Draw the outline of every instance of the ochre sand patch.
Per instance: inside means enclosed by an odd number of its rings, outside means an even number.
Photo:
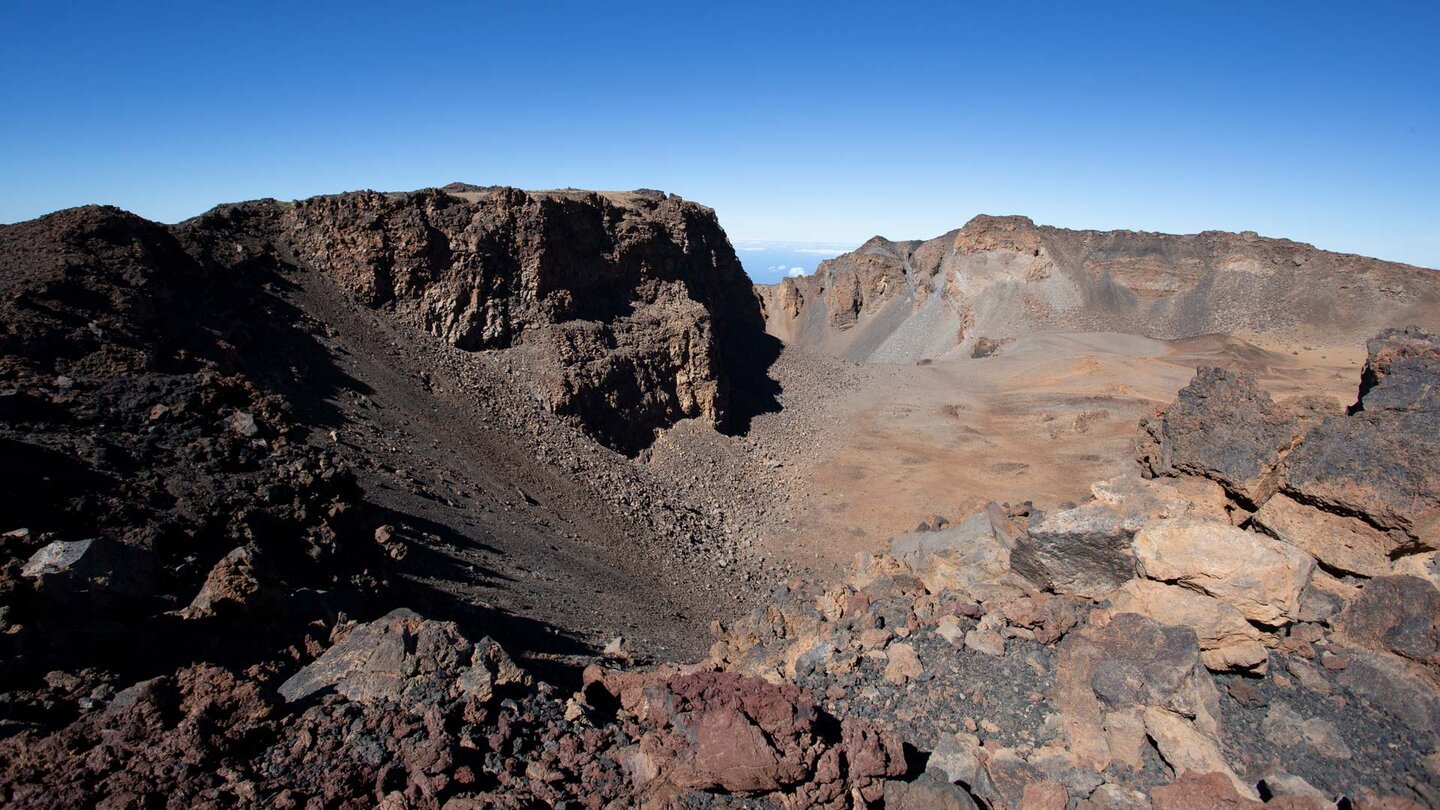
[[[836,572],[858,553],[873,552],[935,513],[956,521],[987,501],[1032,501],[1042,510],[1088,499],[1091,482],[1138,470],[1133,458],[1138,421],[1170,402],[1201,364],[1248,368],[1279,398],[1319,394],[1345,404],[1352,403],[1365,346],[1319,347],[1293,336],[1203,337],[1170,342],[1113,333],[1039,334],[1016,341],[997,356],[920,365],[844,364],[853,382],[848,391],[817,392],[804,371],[808,364],[840,363],[791,348],[775,371],[785,389],[785,411],[758,418],[751,438],[764,453],[785,460],[787,488],[756,532],[762,553],[800,568]],[[804,442],[790,445],[791,433],[804,418],[813,420]]]

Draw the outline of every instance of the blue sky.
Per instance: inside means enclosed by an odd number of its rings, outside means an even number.
[[[1440,3],[1215,2],[1211,3],[607,3],[79,3],[8,0],[0,9],[0,221],[8,222],[87,202],[107,202],[168,222],[191,216],[218,202],[264,196],[291,198],[354,188],[407,189],[459,180],[530,187],[661,188],[714,206],[733,239],[857,244],[877,232],[895,238],[933,237],[981,213],[1022,213],[1052,225],[1190,232],[1205,229],[1251,230],[1434,267],[1440,261]]]

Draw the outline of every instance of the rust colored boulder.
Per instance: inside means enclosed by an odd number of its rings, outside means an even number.
[[[866,721],[847,719],[839,724],[838,740],[827,730],[834,721],[825,721],[809,694],[792,685],[775,685],[757,677],[671,666],[650,672],[616,673],[592,667],[586,673],[586,694],[592,702],[612,702],[645,727],[629,769],[639,788],[657,795],[669,790],[716,790],[745,795],[761,795],[780,792],[808,796],[814,799],[848,797],[850,787],[879,797],[884,779],[903,775],[906,768],[899,737]]]

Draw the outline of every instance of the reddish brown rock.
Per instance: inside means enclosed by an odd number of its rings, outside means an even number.
[[[242,546],[231,551],[212,568],[200,590],[182,614],[186,618],[205,618],[219,615],[234,617],[280,611],[284,597],[268,581],[272,576],[252,548]]]
[[[760,795],[784,791],[824,805],[842,798],[852,789],[879,797],[884,779],[902,775],[906,768],[899,736],[865,721],[846,719],[840,725],[840,739],[826,739],[822,730],[821,715],[809,694],[791,685],[775,685],[759,678],[732,673],[670,667],[648,672],[616,673],[593,667],[586,671],[586,693],[593,702],[614,701],[621,709],[637,718],[647,730],[637,742],[643,769],[631,768],[649,795],[663,795],[669,790],[718,790],[745,795]]]

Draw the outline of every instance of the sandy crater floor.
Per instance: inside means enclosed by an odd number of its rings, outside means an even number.
[[[1349,404],[1364,357],[1364,345],[1318,348],[1300,338],[1210,336],[1173,342],[1109,333],[1105,334],[1040,334],[1015,342],[994,357],[918,365],[851,364],[789,350],[773,372],[784,387],[783,411],[758,418],[749,438],[766,457],[785,458],[784,490],[755,532],[763,554],[798,568],[836,572],[858,553],[873,552],[935,513],[955,521],[989,500],[1018,502],[1030,499],[1043,510],[1087,499],[1091,482],[1137,470],[1133,450],[1140,420],[1172,400],[1201,364],[1252,370],[1277,398],[1319,394]],[[836,375],[845,378],[844,390],[825,390]]]

